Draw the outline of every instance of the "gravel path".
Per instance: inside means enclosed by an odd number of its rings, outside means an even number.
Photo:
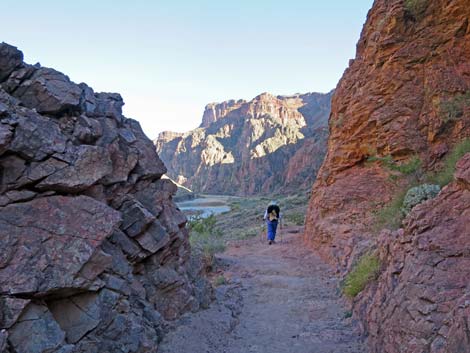
[[[169,353],[350,353],[365,352],[359,337],[349,319],[345,319],[345,309],[337,290],[337,281],[329,267],[320,260],[312,251],[305,249],[298,233],[287,233],[283,242],[269,246],[256,239],[232,246],[218,258],[224,267],[224,275],[228,280],[228,284],[216,287],[217,299],[209,309],[183,317],[174,330],[166,336],[158,352]]]

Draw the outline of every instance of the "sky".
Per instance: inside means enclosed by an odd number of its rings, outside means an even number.
[[[65,73],[75,82],[87,82],[95,91],[120,92],[125,101],[124,114],[139,121],[147,135],[153,139],[162,131],[187,131],[200,125],[205,104],[232,99],[251,99],[263,92],[284,95],[311,92],[327,92],[335,87],[355,52],[361,29],[374,0],[338,0],[334,1],[300,0],[281,1],[277,0],[198,0],[85,0],[75,1],[53,0],[31,0],[15,1],[1,0],[0,11],[5,15],[0,22],[0,40],[16,46],[24,53],[26,62],[54,68]]]

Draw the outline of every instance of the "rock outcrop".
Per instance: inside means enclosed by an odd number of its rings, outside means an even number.
[[[383,231],[379,238],[379,257],[385,268],[376,283],[361,294],[356,303],[355,310],[358,317],[363,317],[364,331],[368,333],[371,351],[375,353],[384,352],[390,353],[407,352],[453,353],[470,351],[469,329],[470,307],[470,293],[468,280],[470,272],[470,152],[458,163],[454,182],[445,187],[438,197],[416,206],[405,220],[404,228],[397,231]]]
[[[468,324],[468,287],[466,283],[470,227],[466,158],[459,166],[455,182],[445,187],[436,198],[415,207],[404,221],[404,228],[397,231],[383,231],[378,239],[374,229],[377,219],[375,213],[394,199],[398,193],[411,187],[405,171],[417,157],[420,161],[422,172],[426,173],[441,168],[444,159],[455,145],[470,136],[470,8],[467,0],[444,1],[377,0],[369,14],[357,47],[357,54],[339,83],[333,98],[327,155],[315,183],[306,221],[305,238],[344,274],[359,255],[370,249],[377,249],[382,261],[382,272],[378,281],[363,292],[355,307],[356,317],[361,319],[373,352],[470,352]]]
[[[330,110],[331,93],[327,94],[314,93],[291,96],[275,96],[265,93],[248,102],[240,100],[207,105],[200,128],[181,134],[169,132],[162,132],[155,142],[158,152],[168,169],[168,175],[179,183],[197,192],[245,195],[277,191],[285,193],[301,189],[308,189],[312,183],[324,157],[327,134],[327,121]]]
[[[63,74],[52,69],[24,64],[22,52],[3,42],[0,49],[0,249],[0,351],[8,353],[123,352],[156,352],[164,330],[165,322],[189,310],[196,310],[210,299],[210,287],[198,277],[198,266],[188,266],[190,254],[185,217],[171,201],[176,188],[172,182],[161,178],[166,169],[156,153],[153,144],[143,133],[138,122],[124,117],[121,110],[124,103],[119,94],[96,93],[85,84],[76,84]]]

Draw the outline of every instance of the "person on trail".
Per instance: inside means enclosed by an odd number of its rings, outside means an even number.
[[[267,226],[267,239],[269,245],[275,243],[276,231],[279,222],[282,230],[281,214],[280,209],[276,201],[271,201],[268,206],[266,210],[263,218],[266,222]]]

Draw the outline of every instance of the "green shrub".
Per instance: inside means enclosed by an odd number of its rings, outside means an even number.
[[[470,107],[470,90],[465,93],[460,93],[449,99],[442,101],[439,106],[440,110],[440,116],[445,122],[458,120],[463,117],[466,108]]]
[[[417,156],[413,156],[408,162],[398,165],[394,164],[390,167],[391,169],[399,172],[406,175],[410,175],[415,173],[420,170],[422,163],[421,159]]]
[[[393,230],[399,228],[401,224],[404,217],[402,210],[403,204],[407,190],[399,191],[391,201],[381,209],[376,212],[375,230],[378,231],[384,228],[388,228]]]
[[[450,183],[453,179],[453,173],[454,175],[456,165],[459,159],[463,157],[466,153],[470,152],[470,139],[465,139],[455,145],[451,152],[450,151],[444,160],[443,166],[438,172],[429,174],[426,180],[430,183],[439,185],[442,187]]]
[[[193,253],[201,257],[207,268],[211,268],[214,261],[215,253],[223,252],[225,249],[225,240],[221,237],[222,233],[215,227],[216,221],[216,217],[212,215],[206,218],[195,217],[188,222],[188,228],[190,232],[190,243]]]
[[[190,233],[190,243],[193,253],[197,256],[201,257],[206,267],[210,268],[213,264],[215,254],[225,251],[225,243],[223,239],[218,236],[208,233],[199,233],[194,231]]]
[[[372,254],[364,254],[355,265],[351,271],[346,277],[344,283],[343,289],[343,293],[348,297],[353,298],[365,288],[368,283],[376,279],[379,273],[380,267],[380,262],[377,256]]]
[[[219,233],[219,231],[215,229],[216,222],[217,220],[215,215],[211,214],[211,215],[205,218],[198,217],[194,217],[189,220],[187,225],[190,231],[193,231],[199,233]]]
[[[388,167],[392,166],[395,163],[391,155],[383,156],[385,157],[380,157],[374,154],[375,155],[372,155],[367,158],[367,162],[371,163],[375,162],[379,162],[382,165]]]
[[[404,163],[400,164],[396,163],[391,155],[388,155],[383,157],[379,157],[374,155],[367,158],[367,162],[377,162],[391,170],[399,172],[406,175],[410,175],[415,173],[421,169],[422,162],[419,156],[415,155],[408,161]]]
[[[227,284],[227,282],[226,278],[222,275],[221,275],[217,277],[216,277],[214,281],[214,285],[217,286],[223,285]]]
[[[440,185],[423,184],[412,188],[408,190],[406,194],[403,202],[402,211],[405,216],[410,212],[412,208],[421,203],[427,200],[434,198],[438,195],[440,191]]]
[[[428,4],[428,0],[405,0],[404,3],[405,8],[407,12],[417,19],[418,18],[423,14],[426,9]]]

